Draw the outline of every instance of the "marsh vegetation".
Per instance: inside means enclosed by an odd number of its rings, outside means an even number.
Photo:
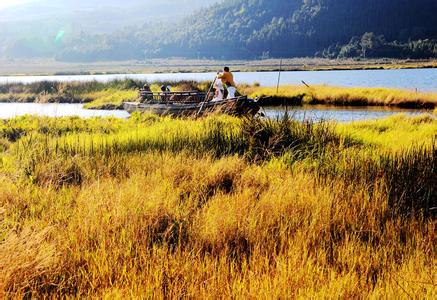
[[[0,85],[0,102],[13,102],[64,103],[84,103],[86,108],[93,109],[120,109],[124,101],[139,101],[138,91],[144,84],[148,84],[153,92],[159,92],[161,85],[170,85],[173,91],[180,91],[195,90],[207,92],[212,82],[204,81],[199,82],[187,80],[175,81],[158,81],[150,83],[144,81],[131,79],[125,79],[106,82],[55,82],[45,81],[30,83],[7,83]],[[425,109],[435,109],[437,102],[437,93],[385,88],[350,88],[321,85],[301,86],[284,85],[279,88],[273,87],[264,87],[257,83],[247,84],[238,85],[239,92],[255,99],[261,98],[259,104],[263,106],[280,105],[310,105],[357,106],[378,106]]]
[[[0,122],[0,295],[7,297],[47,297],[61,295],[80,297],[134,297],[138,296],[219,298],[224,297],[353,297],[408,297],[435,298],[435,211],[437,192],[437,156],[435,140],[437,121],[429,116],[410,118],[401,115],[384,120],[338,125],[327,123],[296,122],[289,119],[271,121],[214,116],[196,120],[180,120],[147,115],[135,115],[128,120],[111,119],[47,118],[23,117]]]

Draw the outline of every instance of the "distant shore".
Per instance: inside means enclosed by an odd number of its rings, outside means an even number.
[[[169,59],[156,59],[145,61],[124,61],[106,62],[74,63],[60,62],[52,60],[0,60],[0,76],[24,76],[79,75],[120,74],[132,74],[151,73],[149,74],[170,73],[215,72],[220,69],[225,65],[230,66],[233,70],[243,72],[263,72],[283,70],[284,71],[318,71],[341,70],[363,70],[396,69],[437,68],[437,59],[423,60],[405,60],[383,59],[358,60],[354,59],[335,60],[316,58],[301,58],[283,59],[281,64],[281,59],[251,60],[241,60],[227,61],[202,59],[198,60],[189,60],[177,58]]]

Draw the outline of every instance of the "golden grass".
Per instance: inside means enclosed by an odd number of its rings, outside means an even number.
[[[272,104],[282,105],[286,102],[299,105],[304,104],[321,104],[343,106],[380,106],[414,108],[434,108],[437,104],[437,94],[395,89],[383,88],[350,88],[319,85],[313,86],[309,88],[304,86],[280,86],[278,93],[275,87],[261,87],[257,85],[249,85],[241,84],[239,88],[240,93],[247,95],[251,98],[272,97]],[[88,93],[81,95],[85,102],[93,101],[86,105],[85,108],[107,108],[111,109],[121,107],[124,101],[136,101],[138,98],[138,92],[133,90],[126,91],[114,89],[108,89],[103,91]],[[178,91],[199,89],[203,90],[208,89],[208,83],[204,82],[190,85],[188,84],[176,84],[173,88],[174,91]],[[151,84],[152,91],[159,92],[161,87],[157,84]]]
[[[92,109],[112,109],[121,108],[124,102],[135,101],[138,97],[138,91],[134,90],[122,90],[109,89],[101,91],[86,93],[80,96],[84,99],[87,99],[84,101],[90,103],[85,104],[85,108]]]
[[[392,106],[408,108],[423,108],[432,109],[436,107],[437,99],[437,94],[405,90],[382,88],[349,88],[320,85],[308,87],[302,86],[280,86],[278,93],[275,87],[262,87],[257,84],[250,85],[242,83],[238,86],[240,93],[253,98],[270,98],[268,102],[261,102],[261,105],[282,105],[321,104],[345,106],[349,105],[360,106],[374,105],[383,106]],[[38,102],[45,103],[49,102],[72,103],[87,103],[86,107],[92,109],[116,109],[121,107],[124,101],[138,101],[138,90],[143,86],[144,82],[127,79],[125,80],[117,80],[105,83],[93,82],[72,82],[68,83],[56,82],[40,82],[29,84],[5,84],[0,86],[0,102]],[[176,82],[155,82],[150,85],[152,92],[159,92],[162,84],[171,85],[173,91],[196,90],[204,91],[209,90],[210,82],[180,81]]]
[[[250,95],[250,97],[255,98],[266,96],[279,98],[278,104],[282,104],[283,99],[298,103],[340,105],[370,105],[387,106],[410,107],[425,107],[432,108],[436,106],[437,102],[437,94],[411,91],[407,90],[402,90],[382,88],[352,88],[336,87],[321,85],[316,85],[309,88],[304,86],[281,86],[278,93],[275,87],[243,87],[241,90],[242,93]]]
[[[427,170],[432,152],[416,152],[412,145],[416,143],[432,147],[432,137],[437,121],[401,116],[386,120],[355,123],[336,128],[307,130],[312,124],[256,123],[253,128],[241,120],[218,116],[197,120],[180,120],[136,115],[131,120],[21,118],[0,123],[0,136],[10,142],[0,158],[0,297],[28,297],[42,298],[59,296],[113,298],[325,298],[404,298],[415,297],[432,299],[436,297],[435,221],[411,210],[406,214],[394,212],[393,197],[418,182],[427,189],[426,177],[434,174]],[[371,174],[371,165],[358,162],[369,157],[376,160],[385,156],[393,166],[374,166],[379,175],[370,177],[369,181],[353,180],[345,175],[352,167],[346,160],[354,161],[359,175]],[[306,133],[289,148],[278,148],[281,136],[291,136],[300,132],[313,132],[312,140],[301,141]],[[261,145],[273,153],[254,160],[246,154]],[[235,136],[245,141],[244,152],[239,154],[236,148],[226,149],[219,145],[236,143]],[[345,138],[324,138],[317,130],[336,131]],[[403,138],[396,149],[392,131],[401,130]],[[411,176],[404,176],[401,169],[411,163],[415,168]],[[388,178],[405,185],[392,192]],[[417,156],[406,160],[402,149]],[[394,177],[384,177],[380,172],[383,168]],[[388,129],[369,132],[371,126]],[[78,151],[65,153],[69,145]],[[213,142],[204,141],[202,137],[214,137]],[[372,142],[380,134],[381,141]],[[19,130],[21,136],[12,135]]]
[[[104,90],[93,92],[81,93],[79,97],[83,99],[83,102],[90,102],[85,105],[85,108],[92,109],[115,109],[122,108],[124,102],[133,102],[138,101],[139,97],[139,93],[138,89],[131,89],[125,90],[114,88],[109,88]],[[196,83],[182,82],[180,83],[176,83],[172,88],[173,91],[189,91],[198,89],[197,84],[200,88],[204,87],[205,83]],[[150,84],[150,90],[156,93],[161,91],[161,84],[157,83]]]
[[[348,124],[338,124],[337,129],[342,133],[350,136],[357,140],[361,141],[367,145],[373,145],[384,149],[401,150],[416,145],[422,145],[433,140],[433,138],[437,139],[437,119],[427,114],[411,117],[401,114],[397,115],[376,121],[359,121]]]
[[[0,198],[7,211],[26,203],[19,211],[29,216],[14,220],[37,228],[33,235],[25,235],[19,240],[12,238],[8,232],[4,244],[13,249],[1,253],[4,259],[7,252],[16,257],[3,269],[16,274],[5,281],[5,291],[14,291],[15,295],[23,295],[28,291],[50,292],[50,284],[55,284],[53,292],[81,296],[120,294],[124,296],[149,295],[179,297],[262,297],[319,296],[354,297],[377,294],[395,297],[406,295],[396,282],[413,295],[436,296],[430,276],[435,272],[431,254],[433,237],[431,223],[414,223],[402,224],[400,220],[391,220],[384,223],[385,233],[380,232],[379,221],[388,209],[384,195],[371,196],[361,189],[350,191],[339,182],[332,187],[321,187],[309,176],[281,171],[273,173],[266,167],[250,167],[237,158],[223,159],[215,162],[162,155],[132,157],[127,163],[135,167],[130,178],[122,180],[104,179],[81,188],[59,193],[49,189],[33,188],[31,192],[7,192]],[[234,182],[234,191],[229,195],[225,188],[219,189],[209,196],[208,186],[215,186],[227,174]],[[39,238],[47,224],[54,224],[56,229],[43,247]],[[399,232],[409,237],[407,244],[396,242]],[[386,246],[379,248],[368,247],[372,241]],[[46,201],[36,201],[32,193],[40,194]],[[193,182],[183,180],[184,176],[193,176]],[[21,281],[14,270],[22,270]],[[32,251],[28,251],[21,243],[27,243]],[[171,250],[179,244],[183,246],[177,250]],[[401,263],[395,263],[400,255]]]

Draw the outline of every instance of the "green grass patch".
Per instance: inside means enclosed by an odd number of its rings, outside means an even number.
[[[422,145],[432,145],[432,142],[436,140],[437,136],[437,119],[429,115],[424,114],[419,116],[411,117],[401,114],[380,120],[362,121],[354,122],[347,124],[337,124],[338,131],[364,143],[364,144],[384,149],[399,150]]]
[[[88,109],[121,109],[123,105],[123,102],[130,102],[138,100],[138,91],[134,90],[122,90],[108,89],[102,91],[87,93],[80,96],[85,99],[89,102],[83,106]]]

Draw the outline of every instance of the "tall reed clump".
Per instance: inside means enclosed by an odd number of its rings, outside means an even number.
[[[137,115],[130,120],[109,122],[105,119],[73,120],[70,130],[62,130],[69,119],[25,119],[5,121],[0,134],[19,127],[23,131],[16,140],[3,136],[10,144],[5,152],[0,154],[4,162],[0,167],[0,292],[2,297],[54,297],[58,296],[128,298],[148,297],[237,298],[360,297],[408,297],[435,298],[435,222],[432,209],[435,205],[436,155],[431,136],[423,137],[421,146],[407,145],[397,150],[369,144],[366,139],[330,124],[299,123],[288,119],[278,121],[244,120],[217,116],[196,120],[179,120]],[[411,123],[418,131],[427,124]]]
[[[316,156],[326,148],[353,143],[349,138],[340,136],[334,132],[334,127],[327,124],[314,124],[310,122],[301,123],[287,118],[280,121],[273,121],[250,118],[239,120],[228,117],[222,116],[209,118],[202,120],[176,120],[169,118],[161,118],[159,122],[152,121],[148,126],[134,125],[123,130],[110,135],[98,131],[94,133],[67,134],[60,136],[50,136],[36,132],[23,138],[16,144],[19,153],[24,150],[20,156],[27,159],[35,154],[38,161],[46,157],[61,155],[67,156],[84,155],[100,155],[109,156],[115,154],[124,154],[148,151],[173,152],[190,151],[195,155],[209,154],[215,157],[222,157],[228,155],[241,155],[250,160],[264,160],[290,152],[299,157],[304,157],[310,155]],[[32,149],[30,153],[25,149]]]

